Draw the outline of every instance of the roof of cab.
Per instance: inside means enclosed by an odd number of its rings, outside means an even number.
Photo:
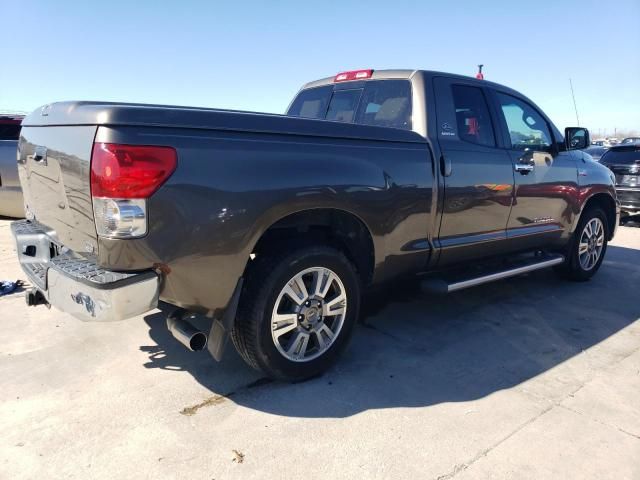
[[[370,78],[366,79],[359,79],[355,81],[385,80],[394,79],[411,79],[414,75],[419,74],[425,77],[434,77],[443,76],[473,82],[484,85],[490,85],[507,91],[511,91],[520,94],[507,86],[486,80],[475,79],[475,77],[445,72],[429,70],[403,69],[374,70]],[[327,85],[334,85],[335,75],[306,83],[301,90]],[[343,84],[348,82],[339,82]]]
[[[373,70],[371,77],[365,80],[396,79],[408,79],[418,70],[399,69],[397,70]],[[335,75],[314,81],[305,84],[301,89],[306,89],[325,85],[334,84]],[[358,81],[362,81],[360,78]]]

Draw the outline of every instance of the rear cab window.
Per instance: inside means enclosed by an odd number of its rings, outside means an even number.
[[[293,116],[388,127],[408,130],[412,128],[411,84],[409,80],[369,80],[355,84],[353,88],[348,88],[348,84],[343,83],[337,88],[333,85],[312,88],[301,91],[293,102],[287,114]]]
[[[328,120],[352,123],[353,121],[358,104],[362,91],[361,89],[355,89],[351,90],[345,90],[335,91],[330,101],[328,110],[325,119]]]
[[[4,118],[0,117],[0,140],[18,140],[20,135],[21,125],[20,121],[10,118]]]
[[[412,129],[411,114],[411,83],[407,80],[382,80],[380,81],[370,81],[366,83],[356,118],[356,123],[404,129],[408,130]]]
[[[294,100],[287,114],[291,116],[319,119],[324,119],[326,114],[329,101],[333,92],[333,87],[329,85],[327,86],[312,88],[301,91]]]
[[[640,165],[640,145],[628,145],[630,146],[616,147],[605,152],[599,162],[607,165],[631,165],[636,164]]]

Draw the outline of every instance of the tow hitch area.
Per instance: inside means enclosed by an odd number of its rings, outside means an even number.
[[[43,294],[38,290],[36,288],[32,288],[32,289],[25,292],[25,299],[27,306],[33,306],[44,305],[50,308],[50,305]]]
[[[36,222],[26,221],[17,221],[10,224],[15,239],[20,265],[34,288],[26,293],[26,302],[28,306],[51,305],[84,321],[113,321],[131,318],[151,310],[157,306],[160,286],[160,276],[151,269],[142,271],[130,272],[110,271],[98,265],[94,256],[84,256],[62,247],[55,242],[55,234],[47,227]]]

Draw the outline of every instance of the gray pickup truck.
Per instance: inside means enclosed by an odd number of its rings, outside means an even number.
[[[599,268],[620,216],[612,173],[579,150],[590,144],[586,129],[569,128],[562,134],[533,102],[512,89],[486,81],[444,73],[416,70],[346,72],[304,85],[284,115],[167,106],[92,102],[66,102],[46,105],[25,118],[19,145],[19,174],[24,191],[27,220],[12,224],[21,265],[35,287],[26,294],[29,305],[49,304],[87,321],[123,320],[153,309],[160,301],[177,307],[166,318],[173,335],[191,350],[207,349],[219,360],[228,336],[249,365],[277,379],[298,380],[317,375],[330,366],[347,344],[359,314],[361,294],[367,288],[402,277],[414,278],[430,291],[444,293],[546,267],[572,280],[588,280]],[[188,317],[198,314],[212,319],[208,333],[195,329]]]

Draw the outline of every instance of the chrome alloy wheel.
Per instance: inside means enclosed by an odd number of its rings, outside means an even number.
[[[596,217],[591,219],[585,226],[580,237],[578,253],[580,263],[582,268],[586,271],[590,270],[595,267],[603,251],[605,230],[601,219]]]
[[[299,362],[307,362],[319,357],[329,349],[338,336],[342,328],[347,311],[347,298],[345,288],[340,278],[331,270],[323,267],[313,267],[301,271],[288,281],[277,297],[271,317],[271,329],[273,342],[280,354],[290,361]]]

